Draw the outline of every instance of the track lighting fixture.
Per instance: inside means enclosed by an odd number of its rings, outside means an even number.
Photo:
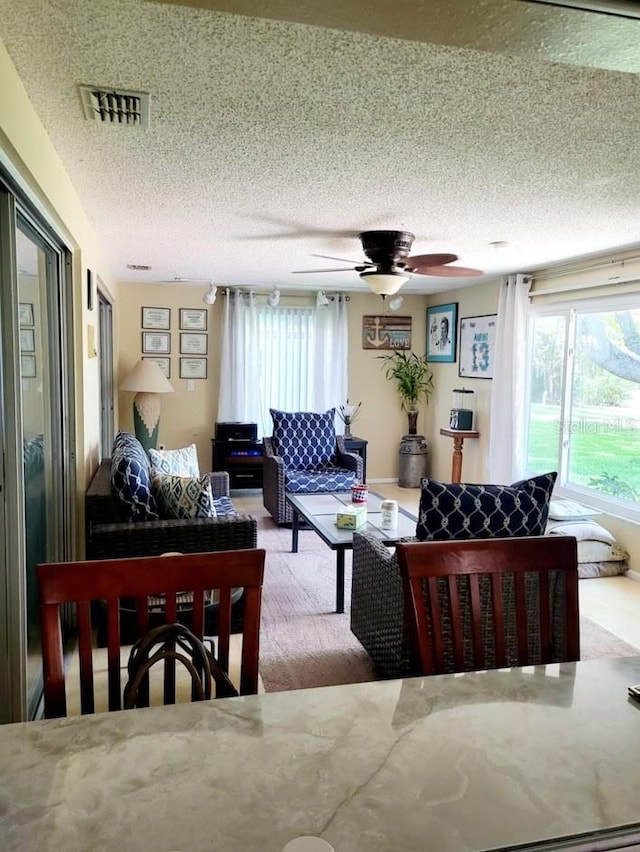
[[[211,283],[209,291],[204,294],[203,298],[203,302],[208,305],[212,305],[216,302],[217,288],[215,284]]]
[[[279,303],[280,299],[280,291],[274,285],[273,291],[267,295],[266,300],[268,305],[272,307],[276,307]]]

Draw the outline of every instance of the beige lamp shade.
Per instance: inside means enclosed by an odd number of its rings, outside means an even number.
[[[119,386],[120,390],[136,392],[133,403],[135,435],[146,451],[157,446],[160,412],[160,402],[158,394],[173,392],[173,387],[154,360],[150,359],[146,360],[140,359]]]

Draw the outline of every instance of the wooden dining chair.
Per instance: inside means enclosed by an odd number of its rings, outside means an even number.
[[[413,673],[427,675],[579,660],[580,654],[577,555],[576,539],[567,536],[541,537],[399,543],[396,550],[404,589],[405,611]]]
[[[122,600],[135,610],[136,634],[139,638],[147,634],[151,627],[150,609],[157,620],[159,607],[165,624],[174,624],[182,621],[201,643],[205,641],[204,630],[205,602],[210,601],[213,589],[218,593],[218,633],[215,639],[217,665],[228,675],[231,637],[231,591],[242,586],[243,625],[239,688],[240,694],[258,693],[259,630],[265,555],[264,548],[217,552],[41,564],[37,568],[39,594],[44,684],[44,710],[47,718],[67,715],[64,655],[60,607],[66,604],[75,604],[77,623],[81,713],[95,713],[94,640],[96,615],[106,621],[106,638],[108,710],[123,708],[120,614]],[[175,656],[168,652],[164,658],[164,704],[175,701]],[[137,706],[145,702],[145,684],[141,696],[134,699]]]

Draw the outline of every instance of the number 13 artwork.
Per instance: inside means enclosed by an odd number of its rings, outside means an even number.
[[[459,372],[460,376],[476,378],[493,378],[493,361],[497,315],[487,315],[478,317],[462,318],[460,324],[460,351]]]

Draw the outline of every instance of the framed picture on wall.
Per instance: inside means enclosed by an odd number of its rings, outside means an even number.
[[[171,350],[170,343],[170,334],[166,333],[162,333],[142,332],[142,352],[146,354],[152,353],[165,354],[169,354]]]
[[[207,331],[207,309],[181,309],[179,311],[179,325],[181,330]]]
[[[493,379],[495,334],[497,319],[497,314],[461,318],[460,331],[459,376],[486,379]]]
[[[208,350],[208,337],[206,333],[180,333],[180,354],[206,355]]]
[[[35,352],[35,328],[21,328],[19,334],[20,350],[23,352]]]
[[[179,360],[179,377],[183,379],[207,379],[207,358],[183,358],[182,356]]]
[[[36,359],[35,355],[22,354],[21,357],[21,378],[32,378],[36,377]]]
[[[143,356],[142,360],[152,360],[156,362],[160,368],[167,379],[170,379],[170,365],[171,359],[168,357],[161,357]]]
[[[170,330],[170,322],[171,308],[142,307],[142,328],[147,329]]]
[[[458,303],[452,303],[427,308],[427,337],[426,360],[433,362],[456,362],[456,345],[457,315]]]
[[[34,318],[33,303],[25,303],[21,302],[19,305],[19,325],[22,327],[34,326]]]

